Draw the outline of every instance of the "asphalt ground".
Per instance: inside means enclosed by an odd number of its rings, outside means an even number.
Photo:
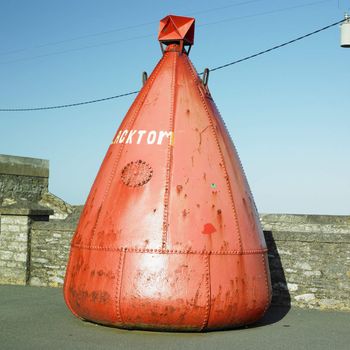
[[[350,313],[300,309],[296,308],[285,308],[271,307],[262,320],[253,326],[233,330],[203,333],[178,333],[135,331],[122,330],[98,325],[80,320],[72,315],[65,305],[61,289],[1,285],[0,290],[0,350],[33,349],[72,349],[76,350],[83,349],[163,349],[197,349],[202,350],[209,349],[222,350],[229,349],[236,350],[251,349],[268,350],[283,349],[344,349],[350,350]]]

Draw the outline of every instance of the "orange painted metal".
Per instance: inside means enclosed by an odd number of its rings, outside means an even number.
[[[160,25],[159,29],[158,40],[165,43],[176,41],[183,41],[189,45],[193,45],[194,39],[195,18],[184,17],[169,15],[164,18],[160,21]]]
[[[251,193],[234,146],[207,87],[203,84],[183,48],[183,44],[194,42],[190,32],[188,42],[181,42],[189,34],[174,27],[178,26],[194,32],[194,19],[169,16],[161,21],[160,41],[168,24],[175,38],[167,34],[167,47],[160,61],[138,95],[121,124],[108,150],[89,195],[73,239],[64,288],[65,300],[71,311],[78,317],[98,323],[124,328],[197,331],[229,328],[252,323],[259,319],[269,306],[271,291],[265,242]]]

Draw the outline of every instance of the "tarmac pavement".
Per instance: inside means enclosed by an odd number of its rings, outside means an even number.
[[[1,285],[0,290],[0,350],[30,349],[72,349],[76,350],[83,349],[143,349],[166,350],[179,349],[183,350],[190,349],[241,350],[248,349],[271,350],[284,349],[288,350],[301,349],[305,350],[312,349],[329,349],[350,350],[350,313],[300,309],[296,308],[285,308],[271,307],[263,319],[253,326],[234,330],[202,333],[178,333],[135,331],[122,330],[98,325],[80,320],[72,315],[65,305],[61,289]]]

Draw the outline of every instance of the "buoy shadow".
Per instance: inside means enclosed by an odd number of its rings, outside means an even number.
[[[263,318],[254,325],[265,325],[277,322],[284,318],[289,311],[291,307],[291,297],[289,292],[285,274],[283,264],[280,257],[276,243],[274,239],[272,231],[264,231],[265,239],[267,245],[268,251],[268,259],[270,272],[272,291],[272,299],[270,307]]]

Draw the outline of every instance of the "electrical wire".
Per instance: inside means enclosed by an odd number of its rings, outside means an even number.
[[[31,108],[24,108],[4,109],[0,109],[0,112],[15,112],[34,111],[47,110],[64,108],[71,107],[79,106],[89,104],[115,99],[128,96],[131,95],[136,94],[140,91],[134,91],[126,93],[125,93],[113,96],[97,99],[86,101],[69,104],[58,105],[54,106],[37,107]]]
[[[239,63],[256,57],[272,51],[288,45],[301,40],[305,38],[309,37],[323,31],[335,26],[345,21],[345,19],[342,20],[337,22],[336,22],[309,33],[296,38],[278,45],[274,46],[270,48],[251,55],[235,61],[210,69],[208,70],[212,72],[238,63]]]
[[[330,28],[340,24],[347,19],[343,19],[336,22],[296,38],[270,48],[256,53],[234,61],[209,69],[210,72],[216,71],[248,60],[283,47],[291,44],[326,30]],[[0,112],[17,112],[38,111],[65,108],[78,106],[100,102],[119,98],[124,97],[138,93],[140,91],[134,91],[112,96],[103,98],[80,102],[70,104],[66,104],[53,106],[49,106],[28,108],[0,108]],[[200,75],[204,74],[202,72]]]
[[[98,47],[119,44],[123,42],[128,42],[154,36],[154,33],[150,33],[144,35],[131,37],[115,40],[105,42],[66,49],[62,49],[57,51],[26,57],[12,59],[5,61],[0,61],[0,65],[4,65],[34,60],[42,58],[75,52],[83,50],[96,48]],[[241,20],[273,14],[316,5],[331,1],[329,0],[320,0],[304,4],[280,8],[274,10],[255,13],[247,15],[228,18],[212,22],[201,23],[196,26],[201,27]],[[146,26],[150,24],[158,23],[158,21],[154,21],[126,27],[123,27],[112,30],[90,34],[82,36],[35,46],[32,48],[42,48],[48,46],[56,45],[68,42],[106,34]],[[190,15],[194,15],[207,12],[212,12],[234,6],[239,6],[263,0],[251,0],[220,7],[199,11],[189,13]],[[17,50],[0,53],[2,57],[18,52],[26,51],[29,49],[19,49]]]
[[[206,26],[214,25],[223,23],[246,19],[263,16],[278,13],[297,9],[302,8],[313,6],[327,2],[331,1],[329,0],[318,0],[320,1],[316,1],[304,4],[297,5],[286,7],[280,8],[273,10],[250,14],[248,15],[233,17],[216,21],[204,23],[199,25],[199,27]]]
[[[146,22],[138,24],[121,27],[104,31],[97,32],[69,38],[61,40],[49,42],[31,47],[23,48],[4,52],[0,52],[0,56],[11,55],[16,53],[34,49],[63,44],[69,42],[76,41],[92,37],[96,37],[117,32],[125,31],[159,23],[159,20],[153,20],[155,21]],[[191,12],[188,14],[192,15],[196,15],[204,13],[209,13],[224,9],[246,5],[253,3],[259,2],[264,0],[249,0],[241,2],[230,4],[224,6],[212,8]],[[82,47],[85,48],[96,47],[91,45],[90,46]],[[116,42],[111,41],[111,44]],[[151,37],[154,34],[150,34]]]
[[[11,55],[20,52],[26,51],[32,49],[44,48],[45,47],[58,45],[63,44],[69,42],[76,41],[92,37],[95,37],[112,33],[119,32],[142,27],[157,23],[158,23],[158,21],[154,21],[152,22],[147,22],[125,27],[116,28],[116,29],[99,32],[94,33],[90,34],[87,34],[63,40],[55,41],[42,44],[31,47],[13,50],[4,52],[0,52],[0,56]]]
[[[8,61],[0,62],[0,65],[4,65],[19,62],[34,60],[38,58],[42,58],[46,57],[59,55],[88,49],[99,47],[107,46],[124,42],[128,42],[154,36],[154,34],[148,34],[144,35],[138,36],[133,37],[115,40],[101,43],[97,44],[90,45],[63,50],[53,52],[45,54],[38,55],[30,57],[20,58]]]

